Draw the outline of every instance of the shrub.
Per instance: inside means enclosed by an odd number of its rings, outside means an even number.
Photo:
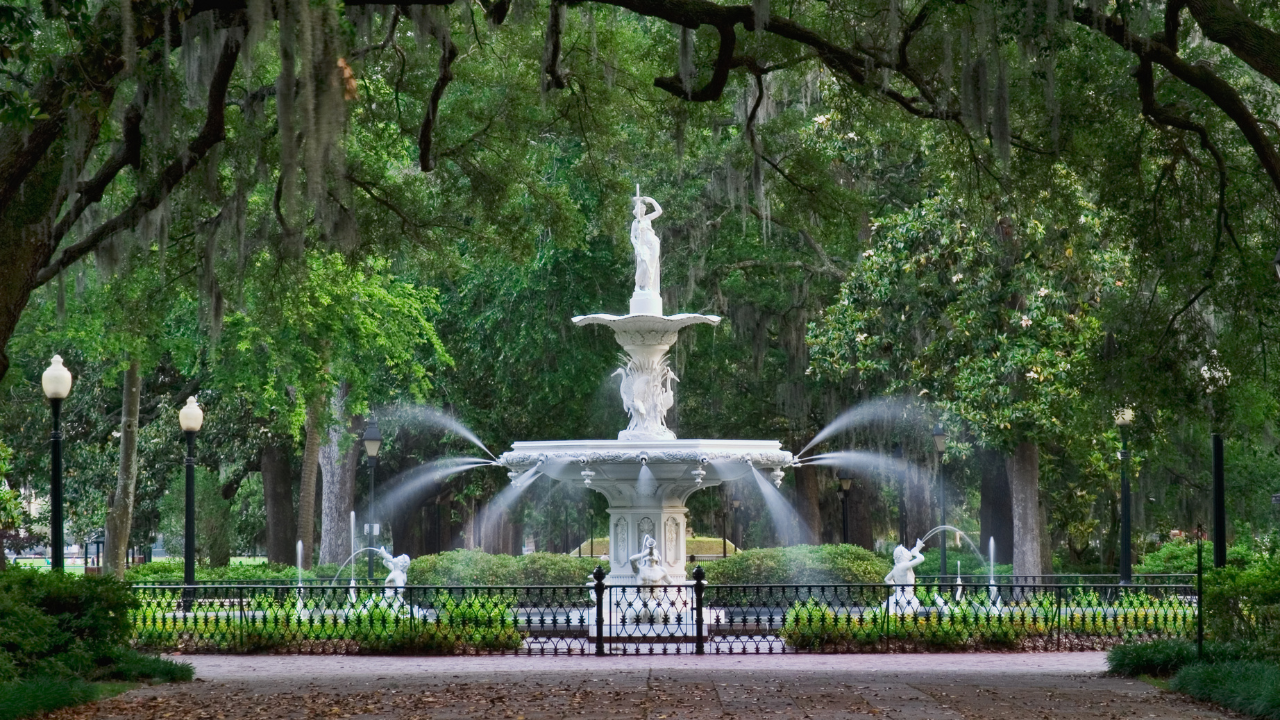
[[[779,633],[780,637],[789,645],[798,649],[818,650],[847,643],[855,638],[849,615],[838,615],[827,605],[811,598],[806,603],[796,602],[785,614],[783,626]]]
[[[582,585],[590,581],[591,574],[600,561],[596,558],[544,553],[534,553],[520,556],[498,555],[478,551],[457,550],[444,553],[421,556],[412,561],[407,574],[409,584],[433,586],[519,586],[542,585]]]
[[[93,674],[96,680],[112,680],[133,682],[141,680],[152,680],[164,682],[192,681],[195,671],[191,664],[176,662],[156,656],[140,653],[130,648],[119,648],[111,657],[111,664]]]
[[[0,650],[7,656],[10,673],[19,676],[88,674],[99,665],[109,663],[112,652],[127,642],[132,630],[129,613],[138,603],[128,585],[110,578],[12,569],[0,574]]]
[[[817,584],[866,583],[881,584],[890,567],[888,561],[862,548],[852,545],[802,545],[782,548],[764,548],[744,551],[726,558],[700,563],[706,572],[708,584],[725,585],[758,584]],[[690,566],[688,570],[691,574],[694,567]]]
[[[92,701],[97,698],[97,688],[80,678],[56,678],[40,678],[14,682],[0,683],[0,720],[15,720],[36,715],[40,713]]]
[[[198,582],[218,581],[223,582],[241,582],[250,583],[263,580],[297,581],[298,573],[296,566],[281,563],[271,564],[234,564],[215,568],[197,566],[195,575]],[[125,581],[131,583],[181,584],[183,580],[184,563],[180,560],[162,560],[135,565],[126,570]],[[322,576],[313,571],[303,570],[303,579],[312,579]],[[333,577],[331,572],[323,577]]]
[[[1129,642],[1113,647],[1108,653],[1107,659],[1110,672],[1131,677],[1146,675],[1161,677],[1171,676],[1185,666],[1198,662],[1226,663],[1247,660],[1263,661],[1280,659],[1280,648],[1260,643],[1205,641],[1203,659],[1198,655],[1196,641],[1184,639],[1162,639],[1142,642]]]
[[[1280,667],[1273,662],[1243,660],[1217,663],[1192,663],[1181,668],[1169,683],[1171,689],[1257,717],[1273,720],[1280,720]]]
[[[1146,554],[1140,563],[1133,568],[1134,572],[1140,574],[1194,574],[1197,570],[1197,550],[1195,542],[1180,539],[1164,543],[1156,551]],[[1248,546],[1238,543],[1228,547],[1228,566],[1244,568],[1261,558]],[[1213,550],[1212,541],[1205,540],[1203,544],[1204,566],[1207,572],[1212,566]]]
[[[1215,570],[1206,574],[1203,600],[1207,630],[1217,640],[1239,640],[1265,642],[1275,646],[1280,645],[1280,558],[1269,558],[1243,568],[1231,566]]]

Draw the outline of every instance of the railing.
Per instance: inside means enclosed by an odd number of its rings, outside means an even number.
[[[495,653],[548,654],[868,652],[1005,649],[1100,649],[1128,639],[1195,637],[1199,603],[1194,585],[1067,584],[1047,582],[1020,584],[921,583],[908,588],[868,584],[793,585],[706,585],[699,567],[692,583],[670,587],[606,586],[599,570],[594,583],[577,586],[509,587],[407,587],[399,591],[338,585],[204,584],[193,586],[134,586],[140,605],[133,613],[134,643],[141,648],[193,652],[375,653],[446,654]]]

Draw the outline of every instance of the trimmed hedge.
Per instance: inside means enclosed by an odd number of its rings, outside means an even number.
[[[1194,574],[1197,569],[1196,542],[1180,539],[1164,543],[1156,550],[1143,556],[1142,561],[1133,568],[1134,574]],[[1249,566],[1261,558],[1254,550],[1242,544],[1238,544],[1228,546],[1227,557],[1228,566],[1242,568]],[[1204,566],[1207,571],[1212,568],[1213,558],[1213,542],[1206,539],[1203,543]]]
[[[445,553],[421,556],[413,560],[407,573],[408,583],[412,585],[443,586],[523,586],[546,585],[581,585],[590,581],[592,572],[601,561],[597,558],[545,553],[534,553],[518,556],[491,554],[476,550],[455,550]],[[608,572],[608,564],[603,568]]]
[[[236,564],[215,568],[197,566],[195,575],[198,582],[216,581],[231,582],[241,581],[248,583],[261,580],[277,580],[296,581],[298,574],[296,566],[278,563],[274,564],[258,563],[260,564]],[[124,580],[129,583],[181,584],[183,580],[184,563],[180,560],[171,560],[167,559],[134,565],[126,570]],[[305,579],[312,579],[322,576],[312,571],[304,570],[302,574]],[[358,572],[362,578],[364,574],[362,566]],[[332,577],[332,570],[326,577]],[[382,567],[380,562],[378,568]]]
[[[743,551],[729,557],[700,563],[706,572],[708,583],[717,585],[772,584],[797,584],[882,583],[891,566],[888,560],[858,546],[843,545],[803,545],[780,548],[764,548]],[[687,569],[691,575],[694,566],[690,564]]]
[[[1212,702],[1230,709],[1268,720],[1280,720],[1280,666],[1272,662],[1242,660],[1229,662],[1211,663],[1192,663],[1180,669],[1170,682],[1170,688],[1201,700]]]

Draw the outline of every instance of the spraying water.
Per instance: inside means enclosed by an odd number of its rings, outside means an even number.
[[[540,462],[517,476],[512,481],[485,504],[483,512],[483,532],[487,535],[493,532],[493,523],[498,522],[540,474],[540,469],[544,463]]]
[[[981,562],[986,559],[981,550],[966,533],[953,526],[947,525],[943,525],[934,528],[927,533],[921,540],[926,542],[932,537],[941,532],[954,532],[965,541]]]
[[[397,475],[392,481],[396,487],[378,501],[378,509],[385,509],[409,502],[414,496],[435,486],[450,476],[488,465],[496,465],[494,461],[471,457],[450,457],[436,460]]]
[[[415,421],[421,424],[450,432],[466,439],[484,451],[490,458],[497,459],[476,434],[455,418],[445,413],[439,409],[427,406],[413,406],[397,409],[394,414],[404,422]]]
[[[904,476],[911,470],[921,473],[927,473],[926,470],[904,459],[891,457],[875,452],[855,450],[847,450],[816,455],[805,460],[803,464],[831,466],[868,474],[886,471],[893,475]]]
[[[772,483],[767,480],[762,473],[753,466],[748,465],[764,498],[766,506],[772,519],[777,536],[780,542],[785,545],[791,545],[796,544],[797,534],[802,522],[795,510]]]
[[[884,398],[866,402],[845,411],[820,431],[797,455],[802,455],[811,448],[835,434],[850,428],[864,425],[876,420],[890,420],[902,418],[909,404],[905,400],[898,398]]]
[[[648,467],[647,462],[643,462],[640,469],[636,483],[636,493],[643,496],[653,496],[657,490],[657,482],[655,476]]]

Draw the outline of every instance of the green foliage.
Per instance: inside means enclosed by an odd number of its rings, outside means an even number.
[[[1215,639],[1224,641],[1241,640],[1269,643],[1280,648],[1280,557],[1272,557],[1252,564],[1244,568],[1232,566],[1216,569],[1206,574],[1203,603],[1206,616],[1206,629]]]
[[[1280,666],[1273,662],[1241,660],[1237,661],[1210,663],[1192,663],[1181,668],[1170,682],[1170,689],[1255,717],[1271,720],[1280,720]]]
[[[456,550],[444,553],[421,556],[413,560],[407,574],[409,584],[432,586],[493,586],[582,585],[588,582],[593,571],[600,561],[596,558],[546,553],[534,553],[517,556],[491,554],[480,551]]]
[[[960,575],[988,575],[989,566],[986,561],[968,550],[960,550],[956,548],[948,548],[948,567],[945,572],[953,577],[956,573],[956,562],[960,561]],[[939,574],[941,557],[940,551],[936,548],[931,548],[922,552],[926,560],[916,567],[915,571],[918,576],[933,576]],[[995,564],[994,572],[996,577],[1012,575],[1012,565]]]
[[[1197,549],[1195,541],[1175,540],[1163,544],[1156,550],[1143,556],[1141,562],[1134,566],[1134,572],[1141,574],[1194,574],[1197,570]],[[1262,557],[1250,546],[1243,543],[1236,543],[1227,548],[1227,564],[1232,567],[1243,568],[1257,561]],[[1213,542],[1206,539],[1203,543],[1203,561],[1206,572],[1212,571],[1213,555]]]
[[[1145,675],[1168,677],[1179,671],[1182,667],[1198,662],[1223,663],[1243,660],[1272,661],[1280,660],[1280,648],[1260,643],[1205,641],[1202,658],[1193,638],[1125,642],[1110,649],[1107,656],[1109,672],[1130,677]]]
[[[42,677],[12,682],[0,682],[0,720],[16,720],[30,717],[46,712],[93,701],[98,698],[98,690],[96,686],[78,677]]]
[[[845,613],[839,617],[827,605],[812,598],[803,603],[797,601],[785,614],[783,626],[779,634],[788,645],[798,649],[817,650],[847,643],[855,637],[850,617]]]
[[[743,551],[725,558],[700,563],[706,572],[708,584],[717,585],[811,583],[816,584],[847,583],[882,583],[885,575],[891,567],[889,562],[876,554],[854,545],[799,545],[782,548],[763,548]]]
[[[257,563],[253,564],[231,564],[220,567],[197,566],[195,575],[198,582],[216,581],[223,582],[240,582],[251,583],[260,580],[296,581],[299,573],[295,565]],[[131,583],[182,584],[184,565],[182,559],[166,559],[134,565],[126,570],[125,581]],[[318,567],[315,571],[303,569],[302,576],[305,580],[324,576]]]
[[[128,647],[118,649],[112,655],[110,664],[98,670],[93,676],[95,680],[109,680],[133,682],[143,680],[151,680],[161,682],[182,682],[191,681],[194,677],[194,667],[188,663],[178,662],[152,655],[145,654]]]
[[[10,673],[19,677],[42,675],[88,675],[101,665],[109,664],[117,648],[126,643],[132,630],[128,612],[139,604],[127,584],[105,577],[11,569],[0,574],[0,657],[7,657],[3,664],[12,668]]]

